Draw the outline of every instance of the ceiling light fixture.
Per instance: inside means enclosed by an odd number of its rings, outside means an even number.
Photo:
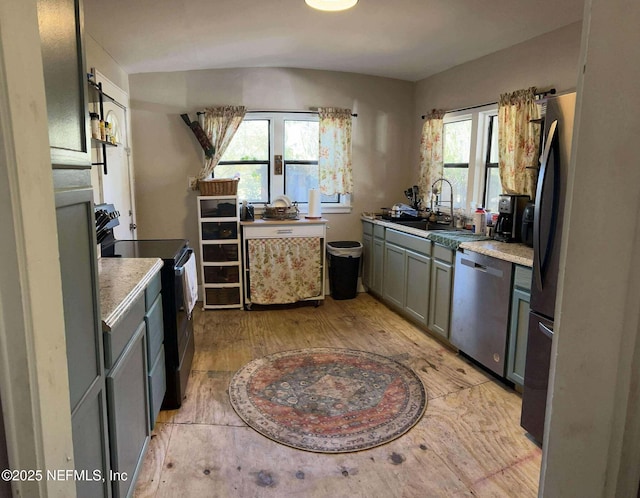
[[[315,9],[325,11],[339,11],[346,10],[355,6],[358,0],[305,0],[305,3],[309,6]]]

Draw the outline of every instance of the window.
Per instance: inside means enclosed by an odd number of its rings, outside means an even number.
[[[469,160],[471,149],[471,140],[472,120],[468,118],[462,120],[445,123],[443,127],[443,142],[444,152],[443,156],[444,164],[444,177],[451,182],[454,193],[454,209],[465,209],[467,205],[467,189],[469,174]]]
[[[470,215],[478,205],[492,211],[497,211],[497,197],[501,191],[497,165],[497,103],[469,110],[448,113],[444,116],[443,131],[443,145],[444,177],[453,184],[454,209],[464,211]]]
[[[214,170],[214,176],[218,178],[229,178],[239,174],[241,180],[238,186],[238,196],[252,203],[271,203],[278,195],[286,195],[292,200],[298,202],[301,213],[307,212],[309,189],[318,188],[318,154],[319,128],[318,115],[313,113],[283,113],[253,112],[247,114],[218,165]],[[349,212],[350,208],[348,195],[321,196],[323,212]]]
[[[238,185],[238,197],[253,202],[269,202],[270,131],[270,124],[269,120],[260,119],[250,120],[245,119],[241,124],[219,163],[214,170],[214,176],[218,178],[231,178],[238,174],[242,180]]]
[[[492,115],[489,119],[486,160],[485,167],[485,178],[484,203],[485,207],[493,212],[497,212],[498,208],[498,199],[501,192],[501,183],[499,175],[498,144],[498,122],[497,115]]]

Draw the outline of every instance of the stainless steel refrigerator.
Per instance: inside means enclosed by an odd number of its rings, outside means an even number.
[[[572,137],[576,94],[572,93],[549,98],[546,102],[546,114],[544,118],[543,144],[536,193],[533,243],[534,247],[534,259],[524,383],[522,402],[521,424],[537,442],[542,443],[544,427],[552,341],[553,337],[557,280],[566,189]]]

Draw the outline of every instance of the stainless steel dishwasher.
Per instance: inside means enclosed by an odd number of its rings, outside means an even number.
[[[463,352],[503,378],[505,374],[505,359],[507,347],[512,271],[513,265],[509,262],[472,252],[463,253],[458,251],[456,257],[450,342]]]

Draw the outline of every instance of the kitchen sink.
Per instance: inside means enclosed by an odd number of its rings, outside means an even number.
[[[397,224],[414,228],[433,231],[434,230],[457,230],[449,224],[428,223],[427,220],[385,220]]]

